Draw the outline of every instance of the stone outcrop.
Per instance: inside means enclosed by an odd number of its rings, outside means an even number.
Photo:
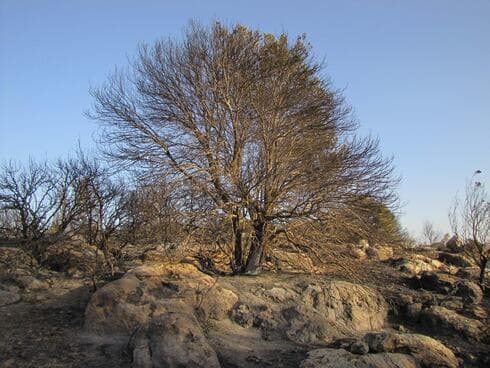
[[[132,352],[133,368],[172,367],[219,368],[220,366],[216,353],[209,344],[198,322],[194,316],[191,309],[185,304],[181,302],[177,302],[172,311],[154,318],[136,330],[130,339],[129,347]]]
[[[440,252],[438,256],[438,260],[445,263],[449,265],[451,265],[464,268],[473,266],[472,262],[466,257],[460,254],[455,254],[447,252]]]
[[[421,311],[420,316],[420,321],[427,326],[438,330],[439,332],[444,331],[451,334],[459,334],[471,339],[480,340],[482,337],[484,325],[480,321],[463,316],[454,311],[441,306],[432,306]]]
[[[462,238],[458,235],[453,235],[446,243],[445,245],[447,249],[448,250],[452,252],[461,252],[463,248],[463,242]]]
[[[443,271],[451,273],[457,273],[457,268],[453,266],[449,266],[440,261],[431,258],[423,255],[417,254],[414,254],[397,259],[391,261],[392,265],[402,272],[407,273],[413,275],[417,275],[423,272],[432,272]]]
[[[275,270],[293,272],[302,272],[315,273],[316,268],[311,259],[308,255],[302,252],[292,251],[281,249],[274,249],[271,253],[271,258],[273,267]]]
[[[101,335],[130,335],[134,329],[156,317],[174,310],[175,306],[173,301],[178,300],[183,302],[195,309],[205,318],[222,319],[226,317],[238,299],[234,293],[219,286],[213,278],[200,272],[193,266],[189,264],[168,264],[166,265],[142,266],[130,271],[123,277],[105,286],[94,294],[86,310],[85,327],[87,331]]]
[[[376,247],[371,247],[367,248],[366,253],[369,258],[378,260],[383,261],[387,260],[392,258],[394,254],[393,249],[392,247],[386,246],[374,246]]]
[[[402,367],[407,368],[418,368],[416,360],[412,357],[408,355],[395,353],[387,353],[360,355],[354,354],[342,349],[318,349],[309,352],[306,359],[301,363],[300,368],[350,368],[354,367],[359,368],[398,368]]]
[[[480,303],[483,297],[483,293],[480,287],[476,284],[467,280],[462,280],[454,276],[450,275],[431,272],[422,272],[422,274],[413,278],[412,283],[424,289],[447,295],[453,295],[461,297],[463,302],[476,304]]]
[[[369,333],[364,336],[364,343],[369,349],[358,349],[362,344],[355,339],[340,341],[338,349],[320,349],[309,352],[307,357],[301,364],[301,368],[321,368],[330,367],[334,368],[349,367],[365,368],[404,367],[434,367],[457,368],[459,364],[452,351],[436,340],[423,335],[413,334],[405,334],[382,332]]]

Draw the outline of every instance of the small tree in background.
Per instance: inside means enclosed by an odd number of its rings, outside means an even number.
[[[464,248],[466,253],[471,257],[480,268],[479,283],[483,288],[485,277],[486,269],[490,255],[490,198],[485,189],[484,184],[476,180],[472,180],[467,183],[465,190],[465,195],[461,203],[457,196],[450,209],[449,214],[450,223],[453,231],[456,235],[460,235],[466,243]],[[477,170],[476,174],[481,173]]]
[[[428,220],[425,220],[423,224],[422,231],[422,235],[425,242],[428,245],[434,244],[437,240],[441,238],[442,235],[440,231],[436,230],[433,224],[433,223]]]

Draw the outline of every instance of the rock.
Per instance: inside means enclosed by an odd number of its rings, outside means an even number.
[[[163,245],[158,245],[158,246],[148,249],[141,255],[141,260],[144,262],[168,262],[170,258],[169,254],[169,250]]]
[[[24,275],[16,277],[13,279],[14,283],[20,287],[28,291],[45,290],[49,288],[50,286],[48,282],[41,280],[38,279],[32,276]]]
[[[455,274],[459,277],[466,278],[473,278],[471,277],[477,278],[479,275],[480,271],[478,267],[474,266],[475,267],[467,267],[458,269],[457,273]]]
[[[354,258],[359,259],[365,259],[367,256],[366,252],[362,249],[354,246],[351,246],[348,251],[349,255]]]
[[[357,244],[357,247],[361,249],[366,250],[370,247],[369,241],[365,239],[361,239]]]
[[[195,309],[200,318],[219,320],[226,318],[239,298],[230,290],[224,289],[211,277],[197,270],[197,268],[189,264],[159,264],[161,265],[144,266],[138,267],[130,271],[123,277],[106,285],[93,294],[85,312],[85,330],[101,335],[124,335],[129,336],[135,328],[147,322],[151,319],[174,310],[173,300],[181,300]]]
[[[252,327],[254,323],[254,316],[249,306],[245,304],[238,304],[233,310],[231,316],[232,320],[236,323],[245,328]]]
[[[452,252],[458,252],[462,251],[463,247],[463,242],[462,238],[458,235],[453,235],[445,244],[447,249]]]
[[[350,350],[349,351],[354,354],[363,355],[368,353],[369,351],[369,347],[365,342],[361,341],[356,341],[350,346]]]
[[[319,349],[308,352],[307,357],[300,365],[300,368],[349,368],[353,367],[360,368],[398,368],[402,367],[407,368],[414,368],[418,367],[415,359],[408,355],[393,353],[387,353],[360,355],[353,354],[343,349]]]
[[[332,281],[324,285],[317,285],[313,283],[306,286],[302,293],[301,298],[302,302],[311,307],[331,320],[340,322],[348,328],[358,332],[370,330],[382,327],[387,315],[387,306],[383,297],[373,289],[363,286],[342,281]]]
[[[42,264],[55,271],[64,272],[72,277],[80,277],[92,275],[96,266],[96,256],[98,251],[98,268],[102,268],[106,267],[102,253],[94,246],[83,243],[76,241],[70,243],[54,244],[49,246],[46,250]]]
[[[438,257],[439,261],[443,262],[447,264],[465,268],[466,267],[471,267],[472,263],[465,256],[458,254],[454,254],[446,252],[441,252]]]
[[[471,315],[475,318],[481,320],[485,320],[488,316],[488,315],[485,309],[480,306],[476,305],[468,305],[467,307],[466,305],[465,311]]]
[[[21,296],[18,293],[10,291],[0,289],[0,306],[3,306],[19,302],[21,300]]]
[[[454,295],[462,297],[463,302],[476,304],[480,303],[483,297],[483,293],[480,287],[476,284],[470,281],[465,280],[461,280],[454,276],[425,271],[419,276],[415,276],[411,283],[418,284],[422,289],[433,291],[438,293]]]
[[[461,334],[467,338],[478,340],[480,339],[482,334],[483,324],[476,320],[462,316],[456,312],[440,306],[433,306],[423,310],[420,315],[420,321],[429,327],[439,330],[437,331],[443,330],[449,333]]]
[[[451,293],[456,287],[459,280],[455,277],[449,275],[436,273],[433,272],[423,271],[419,277],[420,286],[424,289],[440,293],[447,294]]]
[[[274,263],[274,268],[278,270],[293,272],[305,272],[314,273],[316,269],[311,258],[306,254],[301,252],[295,251],[290,251],[276,248],[272,250],[271,255],[273,265]]]
[[[7,247],[0,247],[0,264],[2,265],[0,268],[0,279],[8,280],[12,274],[20,275],[18,274],[28,275],[32,274],[34,270],[38,268],[38,263],[35,258],[23,250],[19,248]]]
[[[483,293],[481,289],[477,284],[470,281],[462,281],[455,284],[454,294],[462,297],[465,303],[474,304],[478,304],[482,301]]]
[[[464,306],[464,304],[461,298],[454,297],[450,297],[440,302],[440,306],[444,307],[448,309],[455,310],[461,310]]]
[[[432,258],[417,254],[414,254],[407,257],[401,258],[393,261],[394,266],[402,272],[408,273],[412,275],[417,275],[425,271],[433,272],[441,270],[446,270],[447,266],[443,263],[437,260],[432,259]]]
[[[418,322],[420,317],[420,312],[422,311],[422,307],[423,307],[422,303],[414,303],[412,304],[406,305],[405,310],[405,314],[408,319],[414,322]]]
[[[305,344],[329,342],[339,338],[365,331],[382,328],[387,315],[387,305],[381,295],[369,288],[341,281],[334,281],[323,283],[311,283],[304,285],[300,297],[281,312],[282,318],[276,322],[280,330],[284,329],[287,337],[294,342]]]
[[[393,248],[388,246],[378,246],[376,247],[369,247],[366,251],[367,256],[370,258],[378,260],[383,261],[387,260],[393,257]]]
[[[457,360],[452,351],[436,340],[426,336],[417,334],[403,334],[383,332],[371,333],[365,335],[364,339],[369,346],[370,352],[381,353],[402,353],[409,354],[414,357],[419,364],[424,367],[440,367],[457,368],[459,365]]]
[[[129,346],[133,356],[133,368],[193,367],[219,368],[220,366],[216,353],[207,341],[201,328],[198,322],[193,315],[191,310],[185,304],[181,303],[181,305],[175,308],[179,312],[170,312],[152,319],[146,324],[138,329],[131,339]]]

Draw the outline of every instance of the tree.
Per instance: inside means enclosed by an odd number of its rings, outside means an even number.
[[[312,59],[310,46],[303,36],[290,43],[285,33],[278,37],[250,30],[240,25],[229,28],[217,22],[208,28],[195,24],[189,26],[182,41],[158,41],[153,46],[143,45],[128,71],[115,72],[105,85],[92,91],[95,102],[90,116],[103,127],[100,141],[109,157],[122,164],[131,164],[166,175],[167,180],[182,185],[182,198],[193,199],[184,212],[193,213],[197,210],[219,219],[231,228],[233,249],[233,268],[235,272],[255,272],[261,263],[266,248],[276,235],[289,231],[292,223],[332,223],[333,218],[362,205],[362,198],[370,198],[388,206],[395,202],[392,162],[380,156],[377,139],[355,137],[357,125],[341,95],[321,73],[321,66]]]
[[[449,211],[449,217],[452,230],[455,234],[461,236],[465,243],[465,252],[473,259],[480,269],[479,282],[481,287],[484,287],[486,269],[490,255],[490,197],[486,191],[484,184],[476,180],[472,180],[467,183],[465,190],[465,194],[462,204],[459,200],[457,195]]]
[[[427,244],[430,245],[434,243],[439,239],[441,238],[441,233],[435,229],[434,224],[427,220],[425,220],[423,224],[422,231],[422,235]]]
[[[110,270],[112,277],[115,273],[113,257],[117,255],[118,251],[111,242],[116,233],[125,223],[127,216],[127,200],[124,182],[111,179],[107,169],[103,167],[96,159],[89,158],[80,152],[77,164],[78,176],[75,195],[80,206],[80,210],[73,222],[74,231],[81,236],[88,244],[96,246],[103,253],[105,261]],[[94,272],[97,272],[98,257],[97,257]]]

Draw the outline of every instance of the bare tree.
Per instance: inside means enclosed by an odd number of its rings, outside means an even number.
[[[103,87],[92,91],[95,102],[91,116],[103,126],[101,140],[108,156],[121,163],[132,164],[158,172],[187,190],[185,197],[198,199],[189,207],[202,213],[220,217],[231,229],[233,249],[233,268],[235,272],[255,272],[263,259],[265,249],[275,236],[290,231],[291,223],[333,223],[332,219],[347,211],[354,213],[365,197],[390,206],[396,200],[391,162],[380,155],[377,139],[359,138],[354,135],[357,125],[342,97],[321,74],[321,67],[311,58],[311,48],[303,36],[290,43],[285,33],[278,37],[250,30],[240,25],[230,28],[215,22],[209,29],[192,23],[181,41],[160,41],[151,46],[143,45],[128,72],[116,72]]]
[[[490,255],[490,198],[485,189],[484,184],[475,180],[467,182],[464,199],[461,203],[456,196],[449,212],[450,222],[454,233],[461,236],[465,242],[465,251],[475,262],[480,267],[479,283],[483,288],[484,285],[486,269]]]
[[[91,245],[95,245],[103,253],[105,261],[113,276],[115,272],[113,258],[118,256],[118,249],[111,240],[119,229],[124,225],[127,215],[127,202],[124,182],[111,179],[107,170],[99,164],[98,160],[80,154],[78,165],[78,180],[76,184],[76,191],[75,195],[80,206],[80,210],[74,221],[75,232],[83,237],[86,242]]]
[[[422,231],[422,235],[426,243],[426,244],[430,245],[434,243],[439,239],[440,239],[442,235],[440,231],[436,230],[433,224],[433,223],[428,220],[425,220],[423,224]]]

